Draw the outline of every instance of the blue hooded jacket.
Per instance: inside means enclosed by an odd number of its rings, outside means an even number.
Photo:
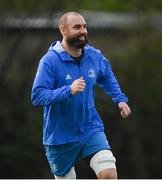
[[[57,145],[80,141],[81,140],[97,131],[104,131],[103,124],[96,110],[94,102],[94,91],[96,83],[110,96],[112,97],[113,101],[117,104],[121,102],[127,102],[128,98],[122,93],[118,83],[111,69],[109,61],[103,56],[101,52],[93,47],[88,45],[84,47],[84,51],[80,65],[62,48],[61,43],[58,41],[51,45],[48,52],[44,55],[40,61],[33,85],[31,97],[33,105],[38,106],[44,106],[43,145]],[[81,92],[76,95],[72,95],[70,92],[70,86],[73,81],[81,77],[82,75],[86,83],[86,86],[83,92]]]

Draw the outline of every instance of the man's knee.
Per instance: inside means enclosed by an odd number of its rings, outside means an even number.
[[[117,179],[117,173],[116,168],[110,168],[103,170],[99,172],[97,177],[100,179]]]
[[[110,179],[116,179],[117,177],[116,166],[115,164],[116,160],[111,151],[109,150],[102,150],[98,152],[91,158],[90,165],[90,167],[93,169],[96,174],[98,178],[105,179],[105,178]]]

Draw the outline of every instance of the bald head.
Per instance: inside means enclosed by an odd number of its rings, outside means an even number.
[[[68,12],[64,14],[63,14],[60,19],[59,22],[59,26],[66,26],[68,23],[68,18],[71,16],[79,16],[83,18],[84,19],[82,16],[83,15],[78,14],[80,13],[74,12]]]

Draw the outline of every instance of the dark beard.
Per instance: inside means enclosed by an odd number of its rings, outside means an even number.
[[[85,35],[84,34],[85,40],[81,40],[78,38],[82,35],[78,36],[75,36],[67,38],[67,41],[69,45],[74,47],[78,49],[80,49],[81,48],[82,49],[87,43],[88,45],[88,37]]]

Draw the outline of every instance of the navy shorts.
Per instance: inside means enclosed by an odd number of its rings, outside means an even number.
[[[96,132],[96,133],[81,141],[67,144],[61,145],[49,145],[51,146],[45,145],[45,148],[47,159],[49,163],[52,173],[57,176],[65,176],[71,169],[79,159],[84,158],[93,154],[101,150],[109,149],[110,151],[110,146],[108,142],[104,133],[105,132]]]

